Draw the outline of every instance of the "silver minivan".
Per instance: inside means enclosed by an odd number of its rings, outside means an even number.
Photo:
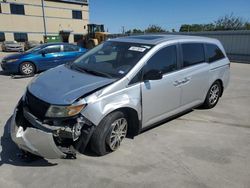
[[[98,155],[104,155],[118,149],[122,141],[126,137],[132,138],[144,130],[178,114],[199,106],[206,108],[211,108],[215,106],[229,82],[230,70],[230,63],[219,40],[201,37],[174,35],[143,35],[141,36],[133,36],[109,40],[92,49],[74,61],[49,70],[34,78],[27,87],[26,91],[14,111],[11,123],[11,133],[12,139],[23,151],[47,158],[64,158],[75,156],[76,152],[83,153],[87,145]]]

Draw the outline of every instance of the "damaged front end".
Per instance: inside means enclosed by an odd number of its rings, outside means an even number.
[[[51,159],[60,158],[74,158],[77,150],[81,152],[84,152],[86,146],[92,134],[94,129],[94,125],[79,113],[71,117],[63,118],[47,118],[45,115],[51,105],[37,98],[27,91],[26,96],[21,99],[18,104],[16,108],[12,117],[11,126],[11,135],[12,139],[22,150],[27,151],[33,154],[41,156],[45,158]]]

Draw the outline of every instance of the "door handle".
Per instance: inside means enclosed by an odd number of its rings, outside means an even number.
[[[173,85],[176,86],[180,86],[178,85],[184,84],[190,81],[192,79],[190,77],[186,77],[182,80],[178,81],[174,81]]]
[[[191,77],[185,77],[184,79],[186,84],[188,82],[191,80]]]
[[[179,81],[174,81],[173,84],[174,86],[178,86],[182,83]]]

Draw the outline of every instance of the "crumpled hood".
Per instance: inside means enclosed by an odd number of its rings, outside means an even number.
[[[33,95],[42,100],[51,104],[65,105],[72,104],[75,100],[84,95],[92,91],[109,84],[115,81],[115,79],[100,77],[93,75],[85,73],[78,72],[74,70],[69,69],[64,64],[55,68],[48,70],[32,80],[32,82],[28,85],[28,89]]]

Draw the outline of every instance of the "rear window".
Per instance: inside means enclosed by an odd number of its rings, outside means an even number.
[[[206,44],[206,54],[208,61],[209,63],[210,61],[210,63],[224,58],[225,57],[223,53],[218,46],[217,46],[213,44]]]
[[[199,64],[200,63],[205,62],[204,45],[201,43],[186,43],[181,45],[182,46],[183,60],[183,66],[186,67],[193,65]]]

